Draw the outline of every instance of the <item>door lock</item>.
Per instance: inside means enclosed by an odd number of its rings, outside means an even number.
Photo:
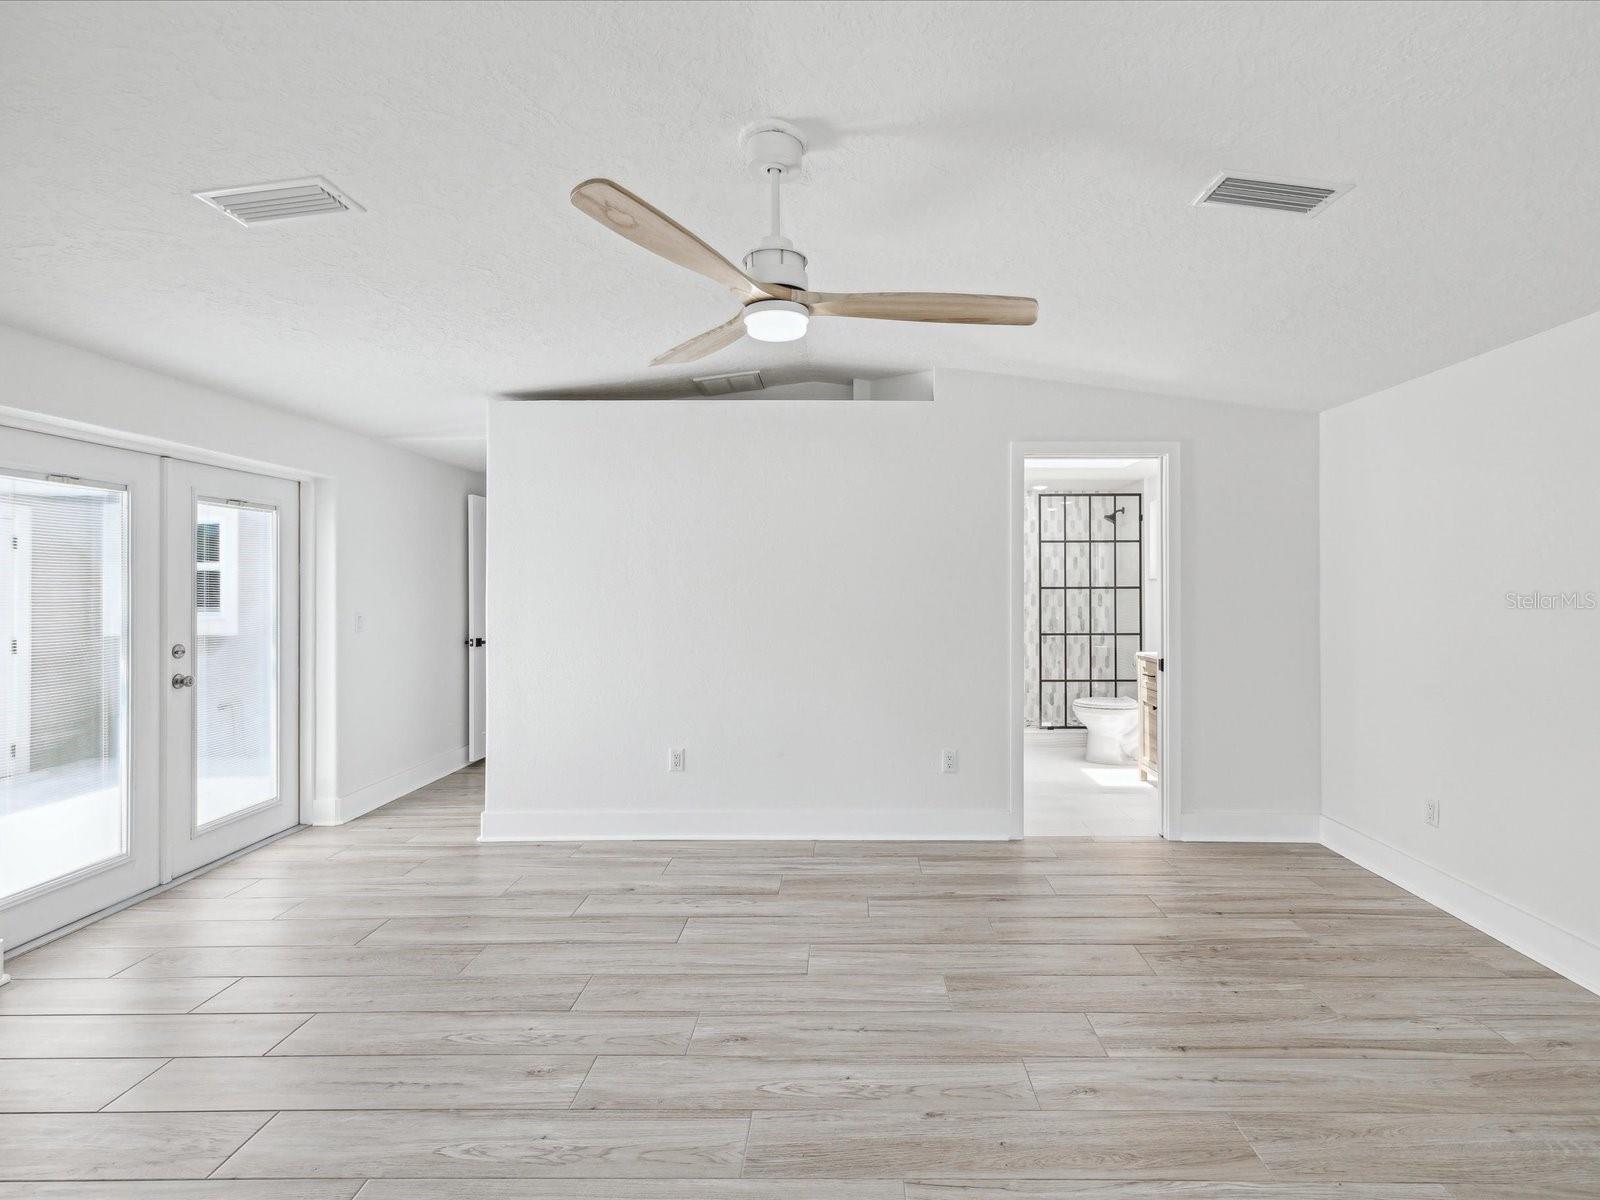
[[[171,676],[171,686],[175,689],[191,688],[194,684],[194,676],[178,673]]]
[[[172,658],[176,660],[184,658],[187,652],[185,646],[181,644],[173,644],[170,651]]]

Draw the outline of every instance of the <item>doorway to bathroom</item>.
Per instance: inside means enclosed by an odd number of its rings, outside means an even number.
[[[1020,833],[1032,836],[1134,838],[1170,835],[1165,792],[1163,685],[1169,678],[1165,632],[1168,622],[1167,546],[1169,453],[1030,447],[1013,464],[1015,519],[1014,624],[1014,711],[1020,711],[1013,797]]]

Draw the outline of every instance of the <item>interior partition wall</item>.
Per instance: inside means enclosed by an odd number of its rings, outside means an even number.
[[[1044,729],[1083,728],[1071,709],[1073,701],[1085,696],[1137,696],[1137,659],[1142,633],[1142,495],[1135,492],[1097,493],[1042,492],[1037,495],[1039,727]]]

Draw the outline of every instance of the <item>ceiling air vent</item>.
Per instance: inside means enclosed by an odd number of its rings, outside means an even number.
[[[1225,205],[1249,207],[1310,216],[1318,215],[1350,189],[1349,185],[1282,179],[1272,180],[1225,173],[1211,182],[1194,201],[1195,205]]]
[[[697,392],[707,396],[719,396],[764,389],[765,384],[759,371],[744,372],[694,378],[693,382]]]
[[[296,218],[365,211],[362,207],[325,179],[313,178],[242,187],[220,189],[194,193],[197,198],[241,224],[248,226]]]

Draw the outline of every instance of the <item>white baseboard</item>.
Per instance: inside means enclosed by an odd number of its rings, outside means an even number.
[[[1329,817],[1320,820],[1322,844],[1456,917],[1590,991],[1600,993],[1600,947],[1497,896]]]
[[[1008,840],[1011,818],[1005,808],[939,810],[917,809],[883,810],[853,809],[754,810],[498,811],[491,808],[483,813],[480,842],[704,839],[709,840]]]
[[[334,821],[314,821],[309,823],[323,825],[339,825],[361,816],[468,765],[468,747],[462,746],[433,757],[386,778],[338,798],[336,808],[338,819]]]
[[[1176,840],[1188,841],[1317,843],[1320,837],[1319,815],[1315,813],[1285,813],[1222,810],[1181,813]]]

